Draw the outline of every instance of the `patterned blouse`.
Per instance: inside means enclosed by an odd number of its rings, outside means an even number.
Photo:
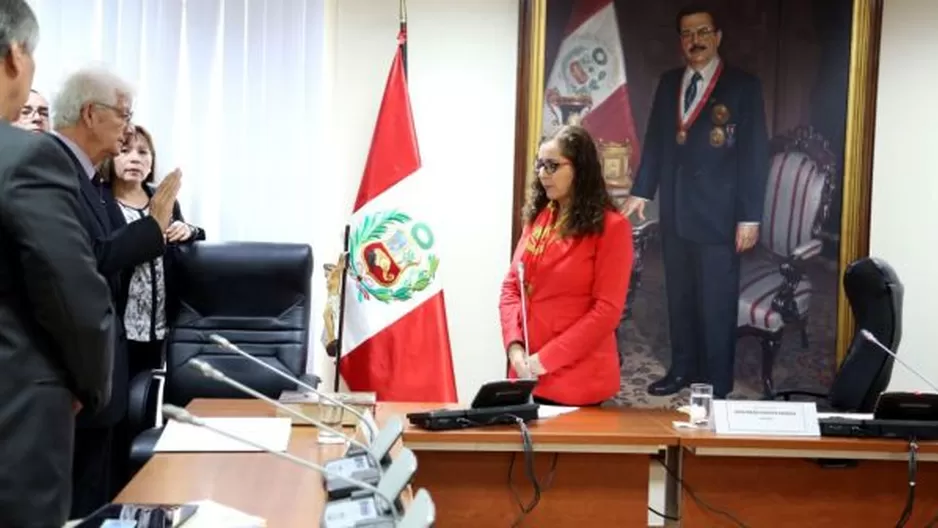
[[[124,316],[124,322],[127,338],[132,341],[147,342],[164,339],[167,330],[165,304],[166,297],[165,286],[164,264],[162,256],[151,261],[137,266],[132,275],[129,287],[129,293]],[[148,207],[136,208],[118,201],[119,206],[128,224],[148,216]]]

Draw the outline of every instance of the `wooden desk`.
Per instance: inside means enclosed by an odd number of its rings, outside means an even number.
[[[208,499],[266,519],[268,528],[285,528],[318,526],[326,498],[320,474],[265,453],[174,453],[170,454],[156,454],[121,492],[114,502],[152,503],[157,502],[177,503]],[[201,417],[235,416],[275,416],[274,410],[262,402],[251,400],[195,400],[186,409]],[[309,427],[293,427],[288,452],[315,463],[320,463],[341,457],[341,446],[318,444],[316,429]]]
[[[649,457],[678,443],[669,421],[677,416],[669,411],[648,411],[629,409],[581,409],[576,412],[529,424],[534,450],[535,473],[541,482],[549,481],[546,491],[542,490],[539,504],[526,518],[523,526],[577,527],[596,526],[648,526]],[[408,425],[403,442],[418,455],[418,469],[414,486],[429,489],[436,505],[440,527],[509,527],[520,514],[519,502],[527,505],[533,496],[533,488],[526,474],[521,432],[515,425],[440,432],[425,431]],[[405,413],[444,407],[440,404],[394,404],[379,405],[379,422],[392,414],[398,414],[407,422]],[[518,496],[517,500],[509,487],[509,467],[513,484]],[[556,460],[552,478],[548,476]]]
[[[908,444],[902,441],[838,438],[718,437],[711,432],[679,432],[682,449],[681,527],[735,527],[739,525],[701,505],[687,492],[688,488],[710,507],[727,512],[749,527],[797,528],[895,526],[904,506],[908,490]],[[938,513],[938,449],[938,442],[920,443],[915,506],[908,527],[920,527]],[[858,461],[855,467],[821,467],[817,459],[852,459]]]

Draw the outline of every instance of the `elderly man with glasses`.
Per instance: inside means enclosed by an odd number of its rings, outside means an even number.
[[[121,293],[121,273],[160,256],[166,251],[164,234],[172,219],[172,211],[180,185],[179,174],[172,174],[164,180],[151,198],[149,215],[117,229],[108,211],[115,207],[113,196],[101,186],[95,170],[104,160],[119,154],[124,141],[133,133],[132,118],[133,89],[122,79],[106,69],[86,68],[69,75],[53,100],[53,136],[70,156],[74,173],[78,181],[84,224],[92,242],[99,270],[107,280],[114,300]],[[108,406],[98,413],[84,412],[79,414],[76,428],[72,518],[84,516],[111,500],[121,487],[129,449],[124,429],[128,395],[128,370],[126,338],[122,324],[118,319],[113,376],[113,394]]]

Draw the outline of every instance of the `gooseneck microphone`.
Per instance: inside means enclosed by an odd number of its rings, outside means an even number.
[[[934,391],[938,394],[938,387],[924,376],[916,369],[912,367],[899,358],[897,354],[883,344],[869,331],[865,329],[861,329],[860,334],[868,341],[875,345],[888,355],[905,367],[910,372],[921,380]]]
[[[305,468],[313,470],[325,476],[343,480],[360,490],[365,491],[381,501],[378,508],[371,510],[360,508],[359,513],[366,511],[356,521],[379,521],[386,516],[379,510],[389,510],[392,514],[394,519],[400,519],[400,513],[395,500],[379,488],[384,487],[396,490],[396,488],[381,484],[377,486],[335,473],[324,467],[308,461],[287,452],[280,452],[272,450],[265,446],[211,425],[204,420],[175,405],[165,404],[161,407],[163,414],[176,421],[206,429],[232,440],[240,442]],[[408,453],[402,451],[402,456],[392,466],[396,473],[404,473],[412,466],[416,467],[416,460],[412,452]],[[346,515],[338,517],[333,510],[332,519],[328,519],[324,510],[321,527],[344,526],[355,526],[356,522],[350,524],[343,519]]]
[[[525,363],[527,364],[530,358],[529,340],[528,331],[526,293],[524,274],[524,265],[520,261],[517,266],[517,272],[521,306],[521,314],[524,345],[523,347]],[[528,378],[536,378],[530,371],[530,368],[528,368],[529,374]]]
[[[390,463],[390,451],[397,441],[403,435],[404,425],[400,417],[396,415],[390,417],[386,420],[384,428],[376,431],[377,427],[372,417],[368,417],[353,407],[342,402],[324,393],[294,377],[247,353],[223,337],[217,334],[212,334],[208,337],[218,345],[226,350],[233,352],[274,373],[280,377],[309,391],[351,413],[359,418],[359,422],[363,423],[369,434],[368,443],[370,447],[370,451],[374,458],[379,461],[381,466],[386,468]],[[361,454],[361,448],[355,446],[346,453],[350,456]]]
[[[218,345],[227,350],[235,353],[264,368],[278,376],[294,384],[343,409],[348,411],[354,415],[363,423],[370,433],[370,438],[374,439],[378,434],[373,423],[364,416],[365,415],[353,407],[342,402],[322,392],[293,376],[280,370],[265,362],[245,352],[233,344],[225,338],[217,334],[212,334],[208,337]]]
[[[261,400],[290,415],[325,431],[344,439],[349,443],[358,447],[371,458],[380,475],[382,471],[380,461],[372,454],[370,449],[355,439],[321,422],[303,414],[229,377],[203,360],[193,359],[188,363],[203,375],[207,377],[223,383],[251,396]]]

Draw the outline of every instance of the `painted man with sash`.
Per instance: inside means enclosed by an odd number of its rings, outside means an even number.
[[[687,66],[664,73],[659,80],[646,132],[641,164],[624,211],[643,220],[645,203],[660,192],[660,226],[667,295],[672,357],[667,375],[649,385],[649,394],[660,396],[674,394],[695,381],[712,383],[716,398],[724,398],[732,390],[739,289],[740,253],[752,248],[758,241],[768,169],[768,144],[761,84],[758,78],[723,62],[717,52],[723,35],[712,12],[695,6],[683,9],[676,18],[680,42]]]

